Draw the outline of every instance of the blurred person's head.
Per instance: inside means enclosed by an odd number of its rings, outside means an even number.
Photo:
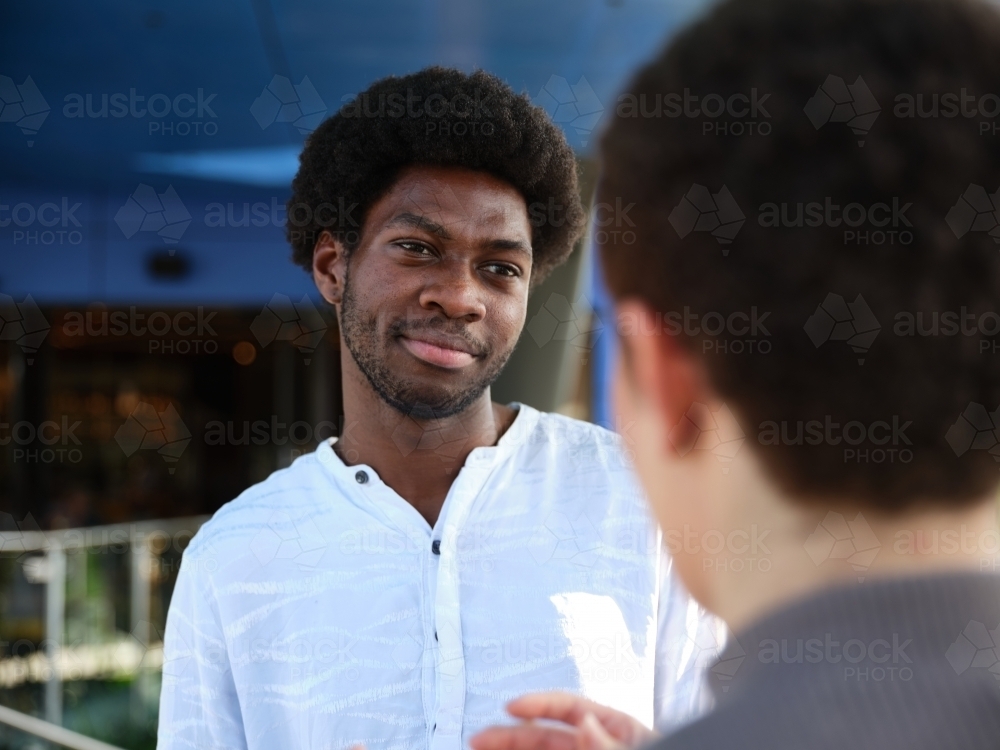
[[[429,68],[416,74],[379,80],[323,123],[307,140],[288,206],[287,232],[295,261],[311,272],[322,295],[336,308],[342,339],[354,365],[386,404],[415,418],[445,417],[461,412],[484,393],[506,364],[524,325],[529,291],[569,255],[584,226],[574,156],[563,135],[542,110],[494,76],[481,71],[469,75],[445,68]]]
[[[674,557],[686,583],[705,604],[725,614],[722,596],[756,577],[783,587],[774,600],[814,584],[816,578],[858,575],[844,560],[867,531],[936,528],[961,516],[991,524],[999,473],[1000,411],[1000,369],[1000,253],[993,235],[1000,199],[981,201],[969,185],[1000,187],[1000,18],[989,4],[956,0],[729,0],[685,31],[632,79],[601,142],[602,172],[598,201],[630,205],[635,235],[607,232],[600,251],[607,283],[617,304],[621,349],[615,402],[633,437],[636,463],[665,531],[720,532],[727,541],[714,558],[707,545],[679,543]],[[889,538],[871,569],[890,571],[916,564],[971,565],[966,556],[932,560],[897,554]],[[754,553],[773,570],[733,552],[753,530],[768,537]]]

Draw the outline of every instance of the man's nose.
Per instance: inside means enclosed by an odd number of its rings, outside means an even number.
[[[467,318],[471,320],[479,320],[485,316],[486,311],[481,292],[481,287],[474,267],[466,261],[458,259],[450,259],[436,265],[433,269],[429,269],[429,276],[420,293],[420,305],[426,309],[438,309],[450,318]]]

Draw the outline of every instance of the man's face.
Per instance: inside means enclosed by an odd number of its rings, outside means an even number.
[[[456,168],[416,166],[403,171],[389,192],[370,208],[363,227],[361,243],[350,257],[339,314],[342,338],[361,371],[381,398],[399,411],[418,419],[444,418],[461,412],[477,400],[497,377],[512,352],[524,324],[532,260],[531,233],[525,201],[513,186],[486,173]]]

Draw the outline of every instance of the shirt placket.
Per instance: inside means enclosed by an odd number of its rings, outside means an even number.
[[[434,531],[411,505],[391,488],[380,481],[376,472],[368,465],[354,465],[349,468],[363,499],[372,512],[406,535],[410,542],[427,551],[420,557],[421,615],[419,621],[409,632],[409,636],[423,645],[421,660],[421,688],[423,715],[428,724],[428,744],[435,734],[433,719],[437,703],[435,677],[437,670],[437,635],[435,631],[434,599],[437,581],[438,556],[434,551]]]
[[[431,554],[435,555],[433,547],[437,544],[437,575],[434,605],[436,647],[436,708],[429,746],[431,750],[461,750],[466,688],[460,594],[461,574],[458,541],[463,528],[470,522],[473,507],[490,473],[488,455],[472,453],[452,485],[446,502],[447,514],[434,535]]]

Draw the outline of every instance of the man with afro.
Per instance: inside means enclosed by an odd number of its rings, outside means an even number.
[[[303,150],[289,205],[287,231],[295,262],[308,271],[338,318],[344,430],[225,506],[196,534],[185,554],[168,616],[159,734],[159,748],[340,748],[461,750],[473,732],[503,719],[505,701],[530,690],[569,690],[616,707],[644,725],[664,730],[693,718],[708,706],[700,671],[726,634],[718,621],[705,615],[678,583],[629,464],[630,444],[604,428],[516,403],[493,403],[490,390],[524,329],[529,292],[570,254],[585,229],[574,154],[544,112],[493,75],[434,68],[378,81],[318,127]]]

